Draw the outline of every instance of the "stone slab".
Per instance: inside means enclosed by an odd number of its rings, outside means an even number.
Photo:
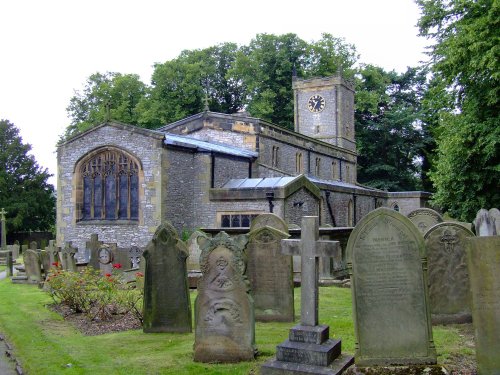
[[[307,326],[301,325],[299,324],[290,329],[289,334],[289,340],[295,342],[299,342],[316,344],[318,345],[328,340],[329,336],[329,325]]]
[[[277,345],[276,359],[280,361],[287,362],[299,363],[318,366],[328,366],[334,359],[340,355],[341,351],[341,340],[330,339],[319,345],[308,343],[294,342],[287,340],[281,344]]]
[[[466,249],[472,295],[472,313],[475,332],[476,356],[478,367],[478,374],[489,374],[496,375],[500,374],[500,268],[500,236],[470,237]]]
[[[264,363],[259,374],[264,375],[308,375],[312,374],[321,375],[336,375],[341,374],[354,363],[354,357],[347,355],[341,355],[333,361],[330,365],[326,367],[279,361],[276,359],[272,359]]]

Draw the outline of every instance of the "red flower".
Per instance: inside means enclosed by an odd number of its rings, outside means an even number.
[[[57,267],[59,266],[59,263],[58,262],[54,262],[50,265]]]
[[[136,277],[143,277],[144,276],[142,272],[137,272],[135,273]]]
[[[115,265],[114,263],[112,267],[116,269],[118,269],[122,268],[122,265],[120,263],[116,263]]]
[[[108,278],[112,276],[110,273],[106,273],[105,276],[106,277]]]

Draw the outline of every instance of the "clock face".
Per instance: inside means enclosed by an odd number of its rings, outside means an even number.
[[[312,95],[308,101],[308,109],[312,112],[317,113],[322,111],[325,107],[325,99],[320,95]]]

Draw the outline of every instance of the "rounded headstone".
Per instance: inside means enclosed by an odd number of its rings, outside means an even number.
[[[442,217],[438,212],[428,208],[420,208],[410,212],[407,216],[410,220],[418,229],[423,235],[433,226],[444,221]]]
[[[280,232],[288,233],[288,227],[286,223],[278,216],[274,214],[270,213],[261,214],[253,219],[250,228],[250,232],[268,226],[276,229],[282,231]]]
[[[424,237],[427,250],[428,262],[429,290],[429,297],[433,324],[463,323],[471,321],[469,276],[466,261],[465,245],[468,238],[475,235],[461,224],[450,222],[444,222],[435,225],[427,231]]]

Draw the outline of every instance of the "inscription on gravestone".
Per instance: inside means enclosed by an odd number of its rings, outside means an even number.
[[[169,223],[162,223],[157,229],[151,241],[147,246],[143,254],[146,265],[144,279],[144,293],[143,328],[144,332],[191,332],[191,311],[187,278],[186,260],[188,253],[186,245],[180,240],[174,227]]]
[[[37,283],[41,282],[42,278],[41,271],[41,262],[40,257],[36,250],[27,249],[23,254],[23,257],[25,268],[26,275],[28,279],[28,282],[33,283]]]
[[[437,212],[431,209],[427,208],[419,208],[409,213],[407,216],[410,220],[418,229],[423,235],[433,226],[443,221],[442,216]]]
[[[463,323],[471,321],[469,276],[466,262],[465,245],[468,238],[475,235],[460,224],[449,222],[444,222],[436,225],[427,231],[424,237],[428,259],[429,291],[430,304],[433,324]]]
[[[379,208],[365,216],[357,225],[348,242],[347,255],[348,267],[350,271],[353,299],[356,340],[356,364],[363,366],[401,364],[436,364],[436,355],[432,334],[428,299],[425,246],[422,235],[406,217],[392,210],[385,208]]]
[[[470,237],[466,248],[472,295],[472,313],[475,332],[476,356],[478,367],[478,375],[491,374],[496,375],[500,374],[500,261],[500,236],[483,236],[479,237]]]
[[[246,250],[248,258],[248,266],[247,273],[250,281],[255,310],[255,320],[260,321],[286,321],[290,322],[294,320],[293,274],[291,256],[281,254],[281,240],[290,237],[287,233],[275,228],[286,228],[286,225],[281,218],[273,214],[263,214],[253,221],[250,229],[249,240]],[[266,220],[264,226],[259,225],[264,221],[258,219],[263,216],[270,216],[270,220]]]

